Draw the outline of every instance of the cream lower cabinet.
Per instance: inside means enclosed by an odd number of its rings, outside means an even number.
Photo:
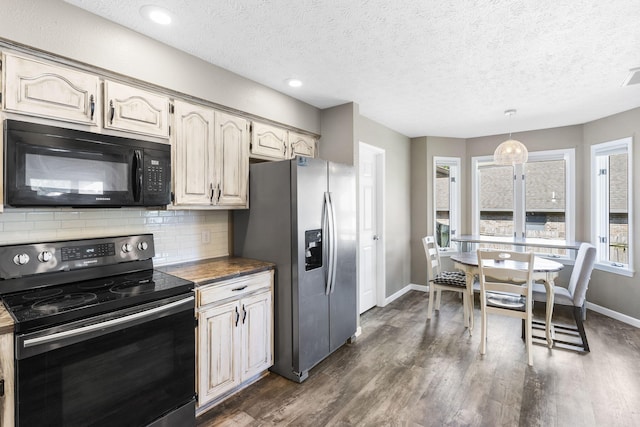
[[[197,288],[199,302],[197,335],[198,383],[198,407],[202,408],[219,400],[255,380],[273,364],[273,327],[272,290],[273,276],[272,272],[263,272],[224,282]]]
[[[194,104],[175,100],[174,121],[175,131],[172,142],[173,152],[174,202],[175,206],[185,206],[199,208],[246,208],[248,203],[249,137],[249,122],[245,119]]]
[[[100,83],[98,76],[57,65],[5,53],[3,57],[3,82],[2,93],[4,108],[8,111],[90,125],[97,125],[100,104],[98,99]]]
[[[0,426],[14,426],[14,334],[11,332],[0,335],[0,379],[4,381],[4,392],[0,399]]]

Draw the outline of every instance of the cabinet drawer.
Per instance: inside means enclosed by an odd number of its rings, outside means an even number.
[[[223,301],[228,299],[241,297],[263,289],[269,289],[271,285],[271,272],[268,271],[233,279],[219,283],[209,285],[205,285],[198,288],[198,307],[203,307],[209,304]]]

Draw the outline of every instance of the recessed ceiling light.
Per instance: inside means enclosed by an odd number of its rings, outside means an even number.
[[[140,13],[143,17],[148,19],[158,24],[163,25],[168,25],[172,22],[172,18],[170,12],[160,7],[153,5],[146,5],[140,8]]]
[[[291,78],[286,80],[286,83],[291,87],[297,88],[302,86],[302,84],[303,84],[301,80],[293,78]]]

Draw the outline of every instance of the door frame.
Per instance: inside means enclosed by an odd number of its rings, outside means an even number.
[[[380,238],[376,252],[376,274],[377,278],[376,295],[376,306],[381,307],[385,306],[386,294],[386,276],[385,255],[386,247],[385,238],[386,236],[385,223],[385,159],[386,153],[384,149],[359,141],[358,150],[358,162],[357,185],[358,191],[357,202],[358,216],[357,214],[358,252],[360,247],[360,210],[361,212],[360,199],[361,189],[360,187],[359,154],[361,150],[369,150],[376,156],[376,196],[377,204],[376,208],[377,226],[379,232]],[[358,281],[358,306],[359,308],[360,284]],[[358,272],[361,266],[358,265]],[[358,263],[360,260],[358,253]]]

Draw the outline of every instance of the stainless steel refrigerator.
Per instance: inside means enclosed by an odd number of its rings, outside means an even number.
[[[276,264],[274,307],[274,365],[270,370],[294,381],[301,382],[307,378],[310,369],[355,336],[357,325],[356,218],[355,172],[353,167],[317,159],[299,157],[293,160],[252,164],[250,168],[250,191],[249,210],[234,212],[234,255],[270,261]]]

